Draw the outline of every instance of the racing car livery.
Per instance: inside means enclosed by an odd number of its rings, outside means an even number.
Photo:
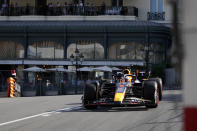
[[[96,109],[98,105],[99,106],[145,106],[148,108],[155,108],[158,106],[159,102],[162,98],[162,89],[163,87],[161,78],[153,78],[145,77],[144,72],[138,72],[132,73],[130,69],[126,69],[121,73],[120,73],[115,76],[114,76],[112,80],[98,81],[93,82],[85,85],[83,96],[82,99],[83,106],[87,109]]]

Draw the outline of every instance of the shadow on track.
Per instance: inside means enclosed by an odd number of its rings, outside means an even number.
[[[71,103],[69,104],[65,104],[68,105],[81,105],[83,103]]]
[[[149,110],[145,107],[141,106],[142,107],[99,107],[96,109],[91,109],[93,110],[86,109],[83,107],[82,107],[78,109],[73,109],[69,111],[63,110],[59,111],[62,112],[120,112],[135,111],[145,111]]]

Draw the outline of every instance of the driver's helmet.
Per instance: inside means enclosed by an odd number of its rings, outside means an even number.
[[[132,74],[130,70],[129,69],[125,69],[124,71],[123,69],[124,78],[126,82],[131,82],[132,80]]]
[[[131,75],[131,71],[129,69],[125,69],[124,71],[123,69],[123,73],[124,75],[127,74]]]

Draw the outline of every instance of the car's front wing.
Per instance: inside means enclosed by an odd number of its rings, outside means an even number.
[[[140,98],[133,97],[131,98],[126,99],[121,102],[116,102],[112,100],[114,99],[103,98],[96,101],[89,101],[85,102],[85,105],[91,105],[106,106],[141,106],[146,105],[144,104],[151,101],[149,100],[147,100]]]

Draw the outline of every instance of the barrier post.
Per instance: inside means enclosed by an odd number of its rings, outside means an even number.
[[[15,94],[15,79],[11,77],[10,76],[7,80],[8,86],[7,97],[9,97],[13,98]]]

